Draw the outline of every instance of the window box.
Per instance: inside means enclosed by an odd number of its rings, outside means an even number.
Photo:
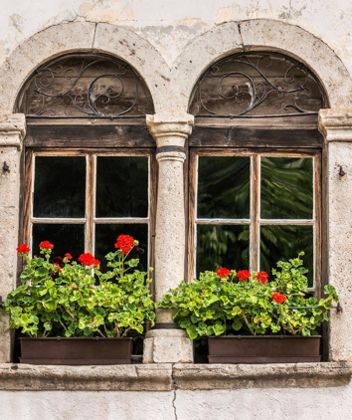
[[[312,336],[308,337],[296,336],[281,336],[234,336],[208,337],[208,359],[209,363],[283,363],[310,362],[317,362],[321,361],[321,356],[320,352],[321,344],[321,336]]]
[[[132,348],[132,338],[128,337],[107,338],[93,337],[95,338],[75,337],[66,338],[60,337],[52,337],[38,338],[20,337],[21,349],[21,363],[48,365],[98,365],[127,364],[131,364]]]

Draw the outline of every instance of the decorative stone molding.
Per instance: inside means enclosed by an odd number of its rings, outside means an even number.
[[[323,109],[319,111],[318,122],[319,120],[319,129],[327,142],[352,142],[352,108],[343,108],[339,109],[333,108],[335,109]]]
[[[0,115],[0,148],[7,147],[15,147],[21,151],[22,146],[22,142],[24,138],[26,129],[25,114],[11,114],[7,115]]]
[[[184,278],[185,247],[186,243],[184,194],[184,173],[183,166],[186,154],[184,149],[187,137],[191,134],[194,117],[188,114],[178,116],[158,114],[160,115],[147,115],[147,125],[151,134],[154,138],[157,146],[157,152],[156,156],[159,165],[158,182],[158,188],[155,236],[155,292],[156,300],[160,300],[168,289],[176,287]],[[144,341],[144,363],[182,362],[187,363],[193,361],[193,347],[191,342],[186,336],[184,331],[176,329],[172,322],[171,311],[157,311],[157,325],[158,329],[149,331]]]
[[[318,363],[248,365],[208,364],[161,364],[94,366],[49,366],[18,364],[0,364],[0,390],[15,391],[147,391],[151,392],[160,391],[193,390],[223,390],[257,388],[315,388],[344,386],[350,382],[352,371],[352,364],[324,362]]]
[[[184,148],[186,140],[191,133],[194,122],[194,116],[190,114],[186,114],[178,116],[174,116],[165,114],[158,114],[154,115],[147,115],[146,120],[149,131],[155,140],[158,148],[170,147],[170,153],[174,147],[174,152],[176,152],[178,148]]]
[[[4,297],[16,286],[17,261],[16,248],[18,244],[19,208],[20,182],[20,154],[25,133],[25,116],[22,114],[5,114],[0,116],[0,226],[0,243],[0,295]],[[7,329],[7,317],[2,317],[0,325],[2,331],[0,334],[0,362],[9,362],[11,359],[11,334]]]
[[[151,43],[139,35],[132,29],[125,26],[118,26],[106,23],[98,23],[78,21],[66,23],[59,23],[44,29],[35,34],[16,47],[3,64],[0,65],[0,112],[13,113],[19,91],[30,74],[40,65],[54,57],[73,51],[97,51],[113,55],[128,62],[141,76],[147,84],[153,98],[155,112],[161,111],[164,107],[164,97],[169,99],[170,87],[168,83],[170,70],[164,59]]]
[[[351,258],[352,240],[352,209],[351,205],[352,199],[352,180],[351,176],[352,170],[352,108],[344,108],[324,109],[319,111],[319,128],[324,136],[327,145],[325,179],[327,195],[325,205],[326,209],[326,215],[328,258],[327,264],[328,272],[328,281],[335,286],[339,294],[341,304],[343,311],[339,313],[331,310],[329,328],[329,358],[333,361],[352,360],[352,345],[350,332],[352,327],[352,308],[350,296],[350,275],[352,268]]]
[[[180,109],[187,109],[190,96],[196,82],[206,69],[219,59],[231,54],[252,50],[261,51],[276,51],[293,57],[309,67],[318,77],[326,91],[331,107],[342,106],[349,106],[352,102],[352,79],[345,65],[330,46],[309,32],[295,24],[291,24],[286,21],[282,21],[270,19],[248,19],[243,21],[233,21],[220,24],[192,39],[174,63],[171,73],[171,79],[174,85],[182,76],[182,83],[179,88],[181,94],[177,95],[175,101]]]

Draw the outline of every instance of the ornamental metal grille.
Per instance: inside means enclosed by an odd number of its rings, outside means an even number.
[[[30,117],[54,118],[71,117],[118,118],[125,117],[140,117],[148,113],[154,113],[153,104],[151,96],[145,84],[138,74],[126,63],[118,59],[98,54],[75,54],[61,57],[38,68],[26,83],[18,102],[18,110]]]
[[[233,55],[219,61],[209,68],[203,75],[196,85],[191,99],[190,112],[198,117],[229,117],[233,118],[278,117],[316,115],[320,109],[326,107],[326,101],[323,88],[313,73],[298,61],[277,53],[251,52]]]

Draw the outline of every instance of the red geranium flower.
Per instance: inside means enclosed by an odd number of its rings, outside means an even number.
[[[117,239],[116,238],[115,248],[120,249],[124,254],[128,254],[133,248],[134,246],[138,245],[138,241],[135,240],[132,236],[128,235],[119,235]]]
[[[262,271],[260,272],[258,272],[256,276],[256,279],[263,284],[266,284],[268,281],[268,274],[266,272]]]
[[[247,270],[242,270],[237,272],[237,276],[239,279],[239,280],[243,282],[247,280],[250,276],[251,275],[249,271]]]
[[[69,260],[73,258],[71,254],[69,253],[65,253],[64,256],[65,258],[69,259]]]
[[[57,269],[59,272],[61,270],[61,266],[57,263],[53,263],[53,264]]]
[[[40,242],[39,247],[42,249],[53,249],[54,247],[54,245],[48,241],[47,240],[45,241]]]
[[[221,277],[226,277],[231,274],[231,270],[228,269],[224,267],[220,267],[217,271],[216,274]]]
[[[80,255],[78,259],[81,264],[88,266],[96,265],[100,265],[100,261],[96,259],[95,258],[92,254],[88,253],[84,253]]]
[[[287,296],[278,292],[273,292],[272,294],[272,298],[275,302],[280,304],[286,301],[287,300]]]
[[[16,249],[18,253],[27,253],[31,250],[30,249],[27,243],[22,243],[24,244],[19,245]]]

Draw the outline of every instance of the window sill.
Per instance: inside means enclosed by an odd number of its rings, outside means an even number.
[[[352,373],[352,364],[345,362],[324,362],[318,363],[247,365],[213,364],[154,364],[99,366],[54,366],[15,364],[0,364],[0,389],[5,390],[28,391],[48,391],[64,390],[87,391],[170,391],[175,389],[186,390],[201,390],[255,388],[287,388],[292,387],[311,388],[343,386],[349,383]]]

